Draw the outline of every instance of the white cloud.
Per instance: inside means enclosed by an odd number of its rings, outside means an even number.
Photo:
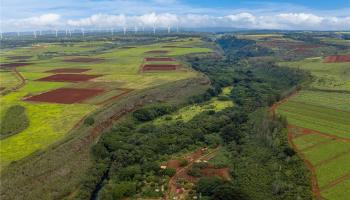
[[[151,13],[140,15],[127,15],[121,14],[117,15],[101,14],[95,14],[85,18],[75,19],[63,19],[59,14],[46,14],[36,17],[14,20],[8,20],[4,23],[2,21],[2,26],[20,29],[32,29],[59,28],[64,28],[68,26],[73,27],[95,28],[128,27],[140,26],[151,27],[155,25],[158,27],[177,26],[189,28],[199,28],[204,27],[208,28],[213,27],[230,27],[256,29],[286,29],[291,30],[296,29],[319,30],[350,30],[350,16],[322,16],[310,13],[288,13],[266,14],[256,15],[251,12],[240,12],[228,15],[218,16],[199,14],[189,14],[179,15],[168,13]]]

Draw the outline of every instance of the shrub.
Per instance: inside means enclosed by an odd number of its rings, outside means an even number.
[[[25,112],[25,107],[19,105],[15,105],[8,108],[8,109],[3,117],[0,122],[0,138],[2,139],[9,136],[19,133],[26,129],[29,125],[29,120]]]
[[[90,126],[94,124],[95,122],[94,118],[90,117],[88,117],[84,120],[84,124]]]

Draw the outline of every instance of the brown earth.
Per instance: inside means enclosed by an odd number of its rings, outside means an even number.
[[[324,63],[337,63],[346,62],[350,62],[350,55],[336,55],[332,56],[327,56],[324,61]]]
[[[56,69],[47,71],[45,72],[52,73],[80,73],[90,70],[90,69],[73,68],[59,68],[61,69]]]
[[[97,105],[107,104],[108,103],[122,97],[123,96],[124,96],[133,91],[133,89],[123,88],[117,88],[118,90],[122,90],[123,92],[117,95],[103,101],[98,103]]]
[[[152,61],[176,61],[176,59],[175,58],[165,57],[150,57],[143,59],[147,62]]]
[[[52,90],[35,96],[31,96],[31,97],[24,99],[27,101],[46,102],[53,103],[58,103],[67,104],[78,103],[104,92],[104,90],[98,89],[86,89],[66,88],[60,88],[58,89]]]
[[[58,82],[77,82],[88,81],[95,78],[102,76],[103,75],[96,75],[78,74],[56,74],[50,76],[38,79],[37,80],[37,81],[41,81]]]
[[[99,58],[83,57],[76,57],[72,58],[67,58],[63,60],[66,62],[79,62],[83,63],[98,62],[104,61],[104,59],[103,58]]]
[[[13,62],[15,63],[10,63],[0,64],[0,68],[7,68],[20,67],[30,65],[33,63],[19,62]]]
[[[169,71],[176,70],[181,66],[179,65],[163,64],[145,64],[147,65],[143,65],[142,70],[145,71]]]
[[[131,46],[125,46],[120,48],[121,49],[128,49],[135,48],[137,47]]]

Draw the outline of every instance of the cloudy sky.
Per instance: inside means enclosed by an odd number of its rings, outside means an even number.
[[[55,0],[1,0],[1,8],[0,12],[1,20],[1,31],[19,31],[74,28],[119,28],[126,27],[130,28],[139,27],[174,27],[176,26],[190,28],[231,27],[236,28],[263,29],[312,30],[350,30],[350,0],[289,0],[285,1],[275,0],[174,0]]]

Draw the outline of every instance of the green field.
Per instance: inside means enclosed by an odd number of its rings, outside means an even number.
[[[287,62],[281,63],[281,65],[303,69],[311,72],[313,78],[311,84],[278,108],[278,112],[287,117],[288,123],[300,127],[316,131],[312,134],[301,135],[292,141],[300,151],[315,167],[315,172],[322,196],[330,200],[346,200],[350,195],[349,184],[349,179],[345,180],[340,179],[350,173],[350,144],[350,106],[350,67],[349,63],[323,63],[323,58],[319,57],[315,58],[311,58],[295,62]],[[330,40],[326,42],[336,42]],[[323,135],[316,132],[318,132],[325,134]]]
[[[205,111],[213,110],[217,112],[229,107],[233,107],[234,105],[232,101],[230,100],[220,100],[216,97],[213,97],[211,100],[205,103],[201,104],[196,104],[188,106],[185,107],[172,114],[161,117],[155,120],[154,123],[158,123],[167,122],[171,120],[181,120],[185,122],[187,122],[194,118],[197,115]],[[222,94],[219,95],[221,96],[225,96],[231,93],[232,87],[226,87],[225,89],[224,87]]]
[[[26,85],[19,89],[4,96],[0,96],[1,109],[0,116],[4,116],[8,108],[14,105],[21,105],[25,107],[29,120],[29,127],[19,133],[1,140],[0,143],[1,148],[0,155],[1,159],[0,166],[4,167],[13,161],[19,160],[37,151],[42,150],[59,141],[64,138],[70,131],[83,117],[99,109],[104,105],[95,105],[99,102],[117,95],[122,92],[116,88],[125,88],[137,91],[172,82],[182,80],[198,77],[199,73],[192,70],[179,60],[184,67],[180,70],[176,71],[162,72],[140,73],[139,69],[142,62],[145,57],[163,56],[176,57],[185,55],[191,53],[202,53],[211,52],[212,50],[208,48],[203,48],[204,42],[197,38],[190,38],[181,40],[174,39],[171,41],[135,46],[135,48],[125,49],[116,46],[110,49],[103,51],[98,50],[111,44],[111,42],[97,41],[99,42],[73,42],[66,44],[53,43],[49,44],[40,44],[30,47],[17,48],[8,50],[2,52],[1,62],[8,63],[14,62],[7,56],[32,56],[25,60],[33,64],[26,66],[16,68],[26,79]],[[98,74],[104,75],[93,80],[96,86],[106,88],[110,91],[101,95],[90,99],[80,104],[69,104],[45,103],[22,101],[25,97],[34,95],[62,87],[85,88],[89,87],[89,84],[83,83],[53,82],[40,82],[35,80],[54,74],[46,71],[60,68],[87,68],[91,70],[82,73],[85,74]],[[1,70],[0,73],[1,87],[12,87],[18,84],[18,78],[11,72]],[[101,58],[105,60],[99,62],[67,62],[63,60],[72,55],[83,55],[87,57]],[[166,55],[155,54],[151,55],[145,52],[153,50],[165,50],[169,51]],[[185,48],[164,48],[165,45],[174,45]],[[97,53],[90,54],[92,51],[97,51]]]

